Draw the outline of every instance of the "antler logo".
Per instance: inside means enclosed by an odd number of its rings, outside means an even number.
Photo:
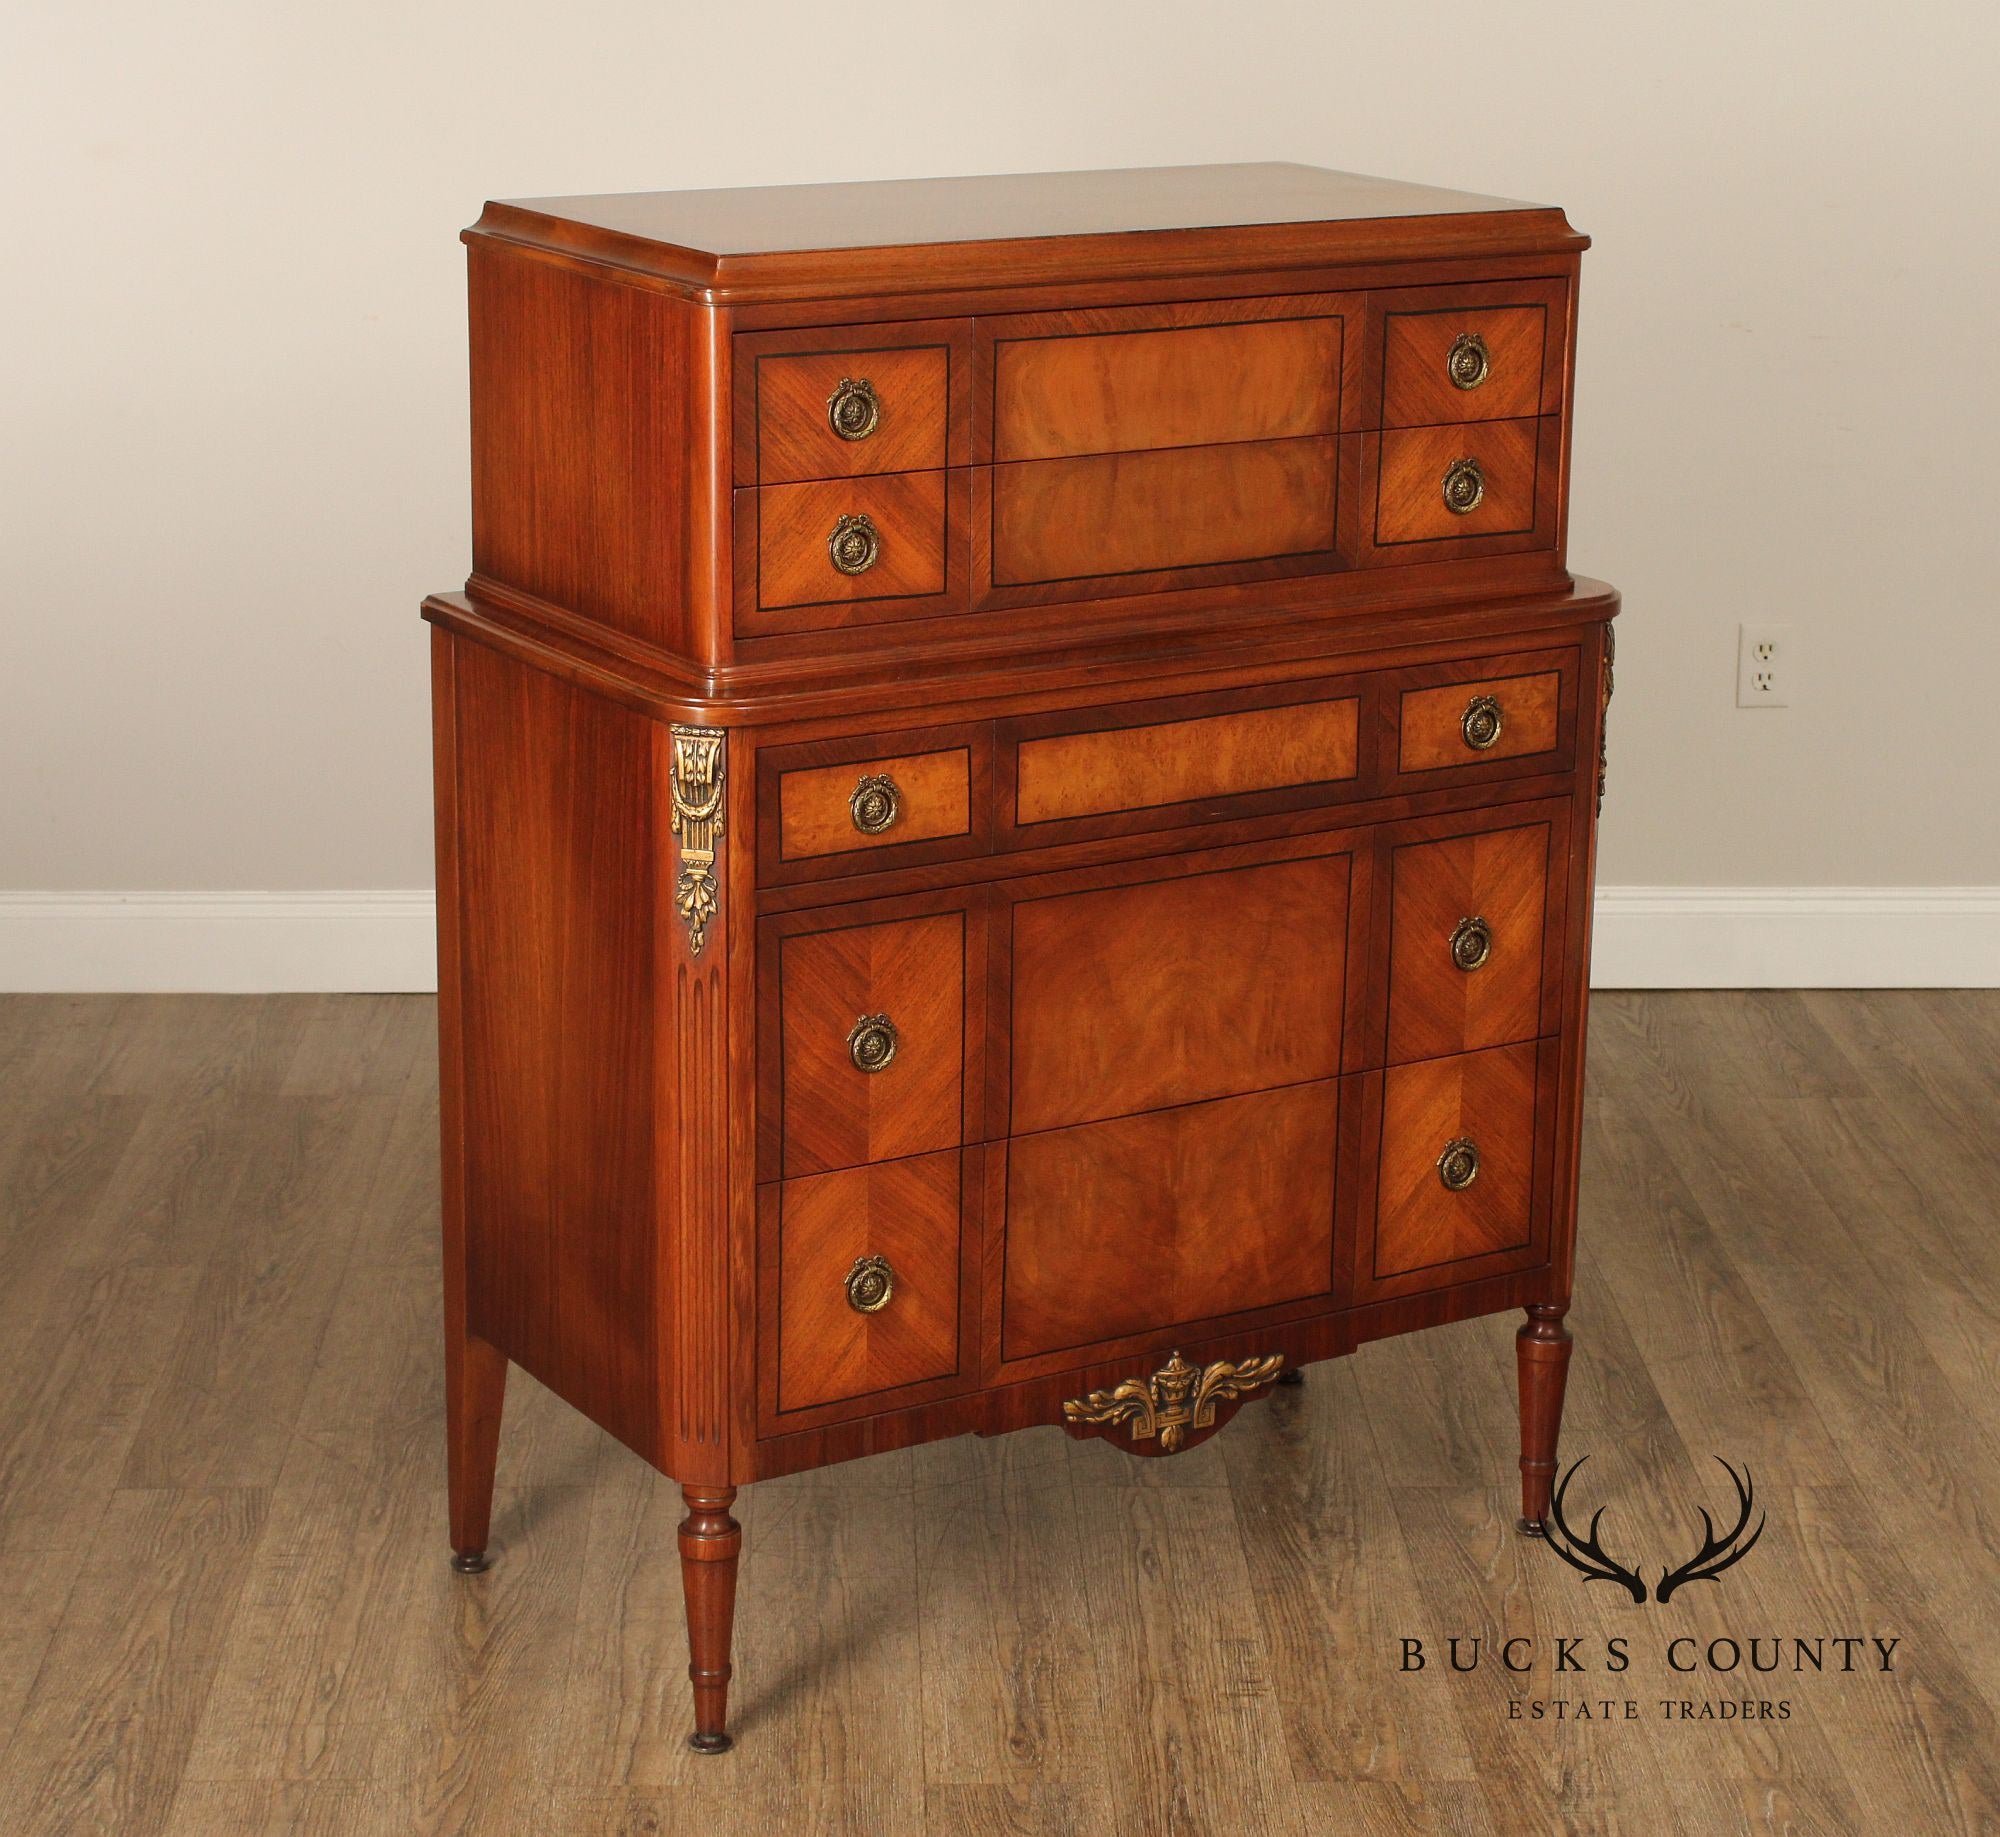
[[[1761,1536],[1767,1520],[1761,1515],[1755,1528],[1745,1535],[1754,1506],[1754,1493],[1747,1466],[1740,1475],[1727,1460],[1715,1457],[1729,1475],[1737,1496],[1738,1512],[1735,1524],[1719,1538],[1712,1517],[1705,1507],[1699,1512],[1705,1532],[1701,1547],[1689,1561],[1671,1570],[1663,1567],[1652,1597],[1663,1604],[1688,1581],[1714,1580],[1749,1553]],[[1564,1502],[1570,1484],[1589,1456],[1574,1461],[1554,1489],[1545,1542],[1562,1560],[1592,1580],[1614,1581],[1626,1590],[1635,1605],[1647,1601],[1648,1587],[1636,1569],[1625,1566],[1604,1549],[1600,1533],[1605,1507],[1593,1512],[1587,1534],[1580,1536],[1564,1517]]]

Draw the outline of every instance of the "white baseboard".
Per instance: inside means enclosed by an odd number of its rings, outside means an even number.
[[[434,901],[428,889],[297,893],[0,893],[0,990],[15,992],[402,992],[435,988]],[[1592,981],[1600,988],[2000,987],[2000,887],[1862,888],[1605,887],[1598,892]]]
[[[0,893],[0,989],[12,992],[191,992],[210,993],[435,991],[435,899],[430,889],[322,892],[256,892]]]
[[[1994,987],[2000,979],[2000,887],[1805,887],[1777,888],[1599,886],[1594,924],[1592,985],[1610,989]]]

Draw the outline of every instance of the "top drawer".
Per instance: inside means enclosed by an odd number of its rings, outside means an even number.
[[[933,471],[965,461],[971,435],[963,401],[969,381],[969,321],[947,320],[880,326],[852,326],[745,335],[737,340],[736,482],[740,484],[803,482],[896,472]]]
[[[1556,412],[1560,406],[1566,287],[1560,280],[1390,290],[1370,297],[1381,326],[1380,423],[1385,429],[1528,418]]]
[[[1334,434],[1340,425],[1346,321],[1355,302],[1344,296],[1308,296],[1010,316],[980,323],[981,343],[990,341],[993,383],[992,457],[995,463]]]

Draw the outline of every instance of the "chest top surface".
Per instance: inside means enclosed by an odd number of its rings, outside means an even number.
[[[467,235],[562,250],[697,292],[742,299],[803,289],[832,294],[881,284],[889,251],[912,257],[934,284],[984,284],[1021,259],[1103,278],[1173,260],[1268,260],[1284,265],[1369,258],[1392,251],[1435,256],[1581,248],[1585,242],[1554,207],[1291,163],[1236,164],[542,198],[490,203]]]

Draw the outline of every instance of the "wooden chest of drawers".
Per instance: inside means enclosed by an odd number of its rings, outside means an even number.
[[[1546,1512],[1566,1365],[1594,840],[1615,594],[1565,572],[1564,530],[1579,237],[1557,211],[1301,168],[1244,167],[492,204],[467,236],[471,272],[475,568],[463,593],[433,597],[452,1541],[461,1569],[483,1569],[505,1372],[517,1362],[680,1483],[697,1748],[722,1747],[740,1483],[926,1439],[1055,1423],[1151,1455],[1191,1447],[1281,1376],[1384,1335],[1518,1307],[1524,1529]]]

